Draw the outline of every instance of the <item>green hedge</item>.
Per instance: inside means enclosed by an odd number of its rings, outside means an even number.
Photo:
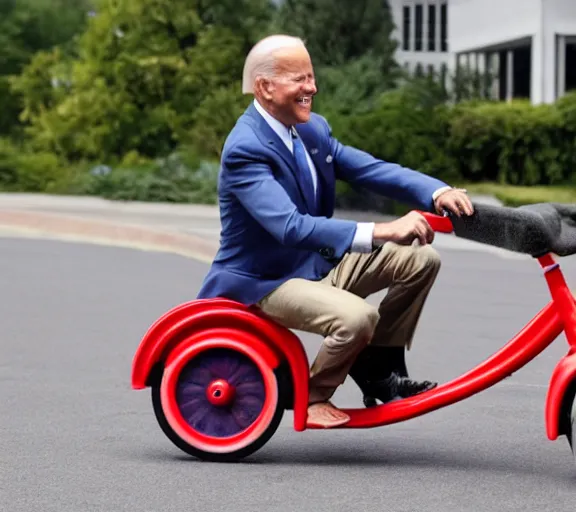
[[[522,100],[510,103],[473,101],[450,105],[434,90],[409,85],[382,95],[373,110],[361,114],[331,115],[328,119],[341,142],[355,146],[385,160],[396,162],[434,176],[453,184],[490,182],[497,184],[529,187],[574,185],[576,164],[576,93],[569,94],[554,104],[534,106]],[[193,140],[186,141],[187,146],[169,155],[154,160],[129,152],[121,162],[68,162],[46,151],[39,152],[5,139],[0,139],[0,186],[2,190],[91,194],[113,199],[132,200],[215,203],[219,150],[236,117],[229,115],[227,106],[216,129],[205,122],[196,124]],[[406,207],[376,196],[369,191],[351,189],[341,183],[338,188],[338,207],[372,209],[396,213],[404,211]],[[223,92],[221,106],[230,102]],[[206,128],[204,133],[200,128],[204,123]]]
[[[526,102],[514,102],[510,104],[495,103],[460,105],[453,109],[450,116],[450,133],[446,148],[456,164],[456,172],[464,181],[491,181],[503,184],[522,185],[556,184],[563,183],[570,179],[573,170],[568,164],[568,147],[566,143],[567,135],[559,109],[547,105],[533,106]]]
[[[165,157],[152,160],[143,158],[134,153],[129,153],[123,161],[111,165],[89,162],[77,163],[73,165],[58,158],[54,154],[33,152],[4,139],[0,139],[0,190],[11,192],[39,192],[82,195],[93,195],[115,200],[124,200],[212,204],[216,202],[217,182],[219,165],[217,161],[206,161],[185,147]]]
[[[68,172],[67,164],[63,162],[54,154],[47,152],[33,152],[26,145],[16,144],[9,140],[0,138],[0,189],[5,191],[22,192],[51,192],[57,184],[66,178]]]
[[[576,158],[576,94],[568,95],[556,104],[535,106],[525,101],[505,102],[466,102],[449,108],[444,104],[424,105],[419,98],[397,92],[385,95],[376,109],[368,114],[351,117],[338,135],[352,144],[386,160],[399,162],[408,167],[414,168],[448,181],[491,182],[516,185],[543,185],[568,183],[573,180]]]
[[[112,200],[210,204],[216,203],[217,183],[219,164],[202,160],[183,151],[174,153],[165,158],[161,158],[151,162],[125,162],[115,167],[97,166],[77,176],[75,183],[75,193],[100,196]]]
[[[569,94],[553,105],[532,105],[526,101],[503,102],[471,101],[449,106],[444,102],[414,92],[411,88],[384,94],[376,109],[367,114],[351,116],[345,121],[337,120],[337,136],[343,141],[365,150],[378,157],[427,173],[452,184],[489,182],[501,185],[526,186],[573,186],[576,182],[576,93]],[[368,191],[357,191],[344,186],[340,188],[340,204],[346,207],[398,211],[398,204],[391,209],[389,203],[376,197]]]
[[[446,140],[449,136],[450,120],[450,110],[443,104],[426,103],[422,97],[412,95],[410,91],[401,90],[384,93],[374,110],[365,114],[350,116],[348,120],[340,125],[337,135],[342,142],[359,148],[387,161],[397,162],[414,169],[450,180],[460,178],[456,170],[455,163],[445,149]]]

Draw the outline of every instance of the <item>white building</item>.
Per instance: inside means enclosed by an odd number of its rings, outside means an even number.
[[[399,45],[396,57],[411,73],[434,71],[453,75],[458,65],[465,68],[491,71],[494,78],[491,96],[499,99],[530,98],[533,103],[551,103],[567,91],[576,88],[576,0],[389,0],[397,28],[396,35]]]

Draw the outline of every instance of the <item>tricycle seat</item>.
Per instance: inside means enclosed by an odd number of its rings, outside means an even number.
[[[456,236],[482,243],[538,257],[551,253],[561,256],[568,256],[576,253],[576,205],[555,203],[540,203],[513,208],[481,204],[474,204],[475,212],[471,217],[463,217],[450,216]]]

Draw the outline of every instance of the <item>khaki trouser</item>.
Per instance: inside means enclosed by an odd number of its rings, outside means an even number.
[[[311,281],[297,278],[287,281],[259,302],[259,307],[269,316],[287,328],[319,334],[325,338],[311,369],[310,378],[310,403],[328,400],[339,385],[343,383],[358,353],[368,344],[387,346],[404,346],[410,348],[417,323],[427,297],[440,268],[440,260],[436,251],[430,246],[403,246],[389,242],[370,253],[349,253],[322,281]],[[377,309],[363,300],[368,296],[387,288],[388,292]]]

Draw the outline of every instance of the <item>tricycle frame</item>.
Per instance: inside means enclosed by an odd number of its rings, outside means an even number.
[[[572,443],[572,424],[571,413],[576,393],[576,300],[567,285],[559,264],[551,253],[536,258],[541,267],[551,294],[551,301],[502,348],[468,372],[431,390],[416,396],[369,408],[343,409],[351,418],[347,424],[335,428],[372,428],[396,423],[420,416],[463,400],[492,386],[511,375],[536,357],[564,331],[568,344],[568,352],[557,364],[551,376],[545,404],[546,436],[552,441],[565,434]],[[173,375],[166,376],[166,366],[198,343],[215,348],[241,343],[254,353],[260,354],[262,359],[289,390],[281,399],[282,408],[294,410],[293,425],[296,431],[306,431],[308,392],[309,362],[301,342],[295,334],[272,321],[256,308],[225,299],[216,298],[190,301],[170,310],[153,324],[143,338],[133,360],[132,375],[132,388],[137,389],[159,386],[166,380],[175,380]],[[452,225],[448,218],[420,212],[425,216],[434,230],[438,232],[451,233]],[[169,415],[179,415],[173,400]],[[217,442],[218,450],[225,452],[225,441]],[[177,424],[182,425],[184,421],[179,416]],[[164,394],[172,392],[174,388],[169,388]]]

